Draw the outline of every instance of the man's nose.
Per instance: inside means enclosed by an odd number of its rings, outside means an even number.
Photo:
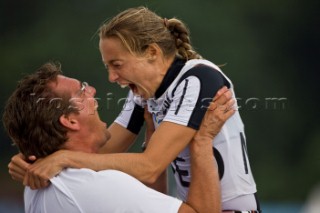
[[[89,92],[92,96],[95,96],[96,92],[96,91],[95,87],[89,86],[90,87]]]

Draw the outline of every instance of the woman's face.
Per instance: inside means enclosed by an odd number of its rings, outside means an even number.
[[[107,38],[100,39],[99,46],[100,51],[102,56],[102,60],[104,64],[108,71],[109,81],[114,83],[118,83],[122,88],[129,86],[135,95],[139,95],[146,99],[152,97],[160,84],[163,78],[159,74],[159,67],[156,66],[156,62],[148,57],[148,55],[144,56],[137,56],[130,53],[123,45],[119,39],[115,37]]]

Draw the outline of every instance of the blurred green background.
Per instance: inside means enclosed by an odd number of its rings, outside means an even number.
[[[264,207],[274,204],[284,209],[281,205],[296,206],[295,210],[299,209],[306,200],[313,187],[320,182],[320,155],[319,94],[320,90],[318,80],[320,48],[320,0],[314,0],[276,0],[263,1],[181,0],[144,1],[86,0],[51,1],[45,0],[0,0],[0,50],[1,82],[0,87],[1,115],[6,100],[14,89],[18,80],[25,74],[34,72],[40,65],[49,60],[60,60],[65,75],[74,77],[88,82],[97,88],[101,118],[110,124],[121,109],[121,104],[116,101],[126,96],[127,91],[109,83],[98,49],[98,40],[96,32],[102,22],[129,7],[146,6],[166,18],[176,17],[184,21],[190,29],[192,44],[201,55],[217,64],[226,64],[222,69],[231,79],[235,86],[242,116],[246,127],[247,142],[252,169],[257,183],[260,198]],[[0,177],[0,212],[7,212],[4,207],[9,207],[10,212],[21,212],[23,187],[11,179],[7,171],[7,165],[11,157],[17,151],[5,133],[1,121],[0,141],[0,160],[1,164]],[[139,149],[137,144],[131,151]]]

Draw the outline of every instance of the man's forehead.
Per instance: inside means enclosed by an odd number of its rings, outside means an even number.
[[[73,78],[66,76],[62,75],[58,75],[57,78],[58,83],[63,83],[61,84],[67,83],[71,83],[71,82],[73,83],[77,83],[77,85],[80,81],[74,78]]]
[[[58,82],[59,81],[63,81],[61,82],[70,81],[78,81],[76,79],[68,77],[69,76],[59,75],[57,77]]]
[[[56,83],[51,86],[58,91],[63,92],[68,91],[72,91],[73,89],[77,89],[78,85],[79,85],[79,81],[77,79],[71,78],[63,75],[59,75],[58,74],[57,79]]]

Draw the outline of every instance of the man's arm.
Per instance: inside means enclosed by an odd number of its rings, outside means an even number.
[[[191,155],[191,167],[192,179],[186,203],[182,204],[179,210],[179,213],[199,212],[221,212],[221,198],[219,177],[217,165],[212,150],[212,140],[220,131],[226,120],[234,114],[235,109],[232,107],[236,101],[232,100],[223,105],[218,107],[216,103],[212,102],[203,120],[199,130],[193,139],[189,146]]]
[[[232,107],[236,101],[232,100],[222,107],[218,107],[215,103],[211,104],[203,120],[200,128],[190,144],[191,160],[191,169],[192,179],[186,203],[198,212],[221,212],[221,199],[219,175],[217,166],[212,149],[212,140],[220,131],[226,120],[234,114],[235,109]]]

